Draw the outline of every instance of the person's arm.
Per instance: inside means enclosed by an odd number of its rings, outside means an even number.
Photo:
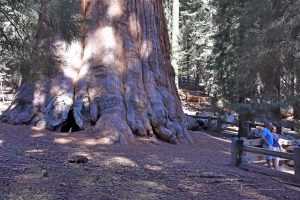
[[[268,145],[266,146],[270,146],[269,142],[267,141],[266,136],[268,134],[266,129],[264,129],[262,133],[262,140]]]
[[[262,139],[267,145],[267,146],[271,146],[270,145],[266,139],[264,135],[263,134]]]
[[[282,153],[284,150],[282,147],[282,146],[279,141],[280,138],[278,134],[276,132],[274,139],[275,137],[275,139],[279,145],[279,149]]]

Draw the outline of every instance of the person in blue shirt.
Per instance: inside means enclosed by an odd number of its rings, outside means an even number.
[[[269,123],[265,123],[265,128],[263,130],[262,134],[263,148],[270,149],[268,150],[273,150],[273,136],[271,132],[272,124],[273,123],[267,122]],[[268,167],[271,168],[272,156],[266,156],[266,159]]]
[[[272,127],[271,134],[272,132],[273,138],[273,150],[276,151],[281,151],[281,146],[278,141],[279,139],[279,137],[277,133],[276,127]],[[273,165],[275,169],[275,170],[279,170],[279,158],[277,157],[273,157],[272,162],[273,160]]]

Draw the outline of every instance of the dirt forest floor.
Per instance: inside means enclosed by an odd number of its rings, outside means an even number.
[[[28,126],[15,126],[0,124],[0,199],[24,199],[28,200],[41,199],[70,199],[74,200],[97,199],[111,200],[116,199],[171,199],[169,200],[180,199],[186,200],[191,199],[281,199],[300,199],[300,187],[290,185],[282,180],[233,167],[230,166],[230,142],[201,133],[191,133],[195,143],[191,145],[174,145],[157,142],[147,139],[137,139],[136,144],[124,146],[115,145],[107,146],[97,144],[96,135],[89,132],[63,133],[58,133],[36,130]],[[89,159],[87,163],[71,163],[67,161],[75,155],[84,155]]]

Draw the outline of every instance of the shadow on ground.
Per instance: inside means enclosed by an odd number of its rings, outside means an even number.
[[[300,188],[290,186],[277,179],[263,175],[244,171],[230,166],[230,142],[200,133],[191,133],[195,141],[193,145],[172,145],[164,143],[154,142],[148,139],[137,139],[135,144],[124,146],[105,146],[97,144],[97,136],[90,131],[71,133],[58,133],[36,130],[27,126],[0,125],[0,199],[171,199],[286,199],[299,199]],[[73,155],[84,155],[90,160],[84,164],[69,163],[68,158]]]

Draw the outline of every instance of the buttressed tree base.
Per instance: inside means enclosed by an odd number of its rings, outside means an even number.
[[[143,136],[155,136],[165,141],[173,143],[188,143],[192,141],[186,130],[186,122],[175,84],[175,73],[170,61],[170,46],[162,2],[157,0],[86,0],[81,2],[81,13],[86,22],[81,27],[81,38],[70,42],[58,35],[50,40],[43,34],[48,21],[41,15],[38,23],[37,48],[49,48],[49,52],[61,61],[57,65],[57,70],[53,76],[44,76],[41,82],[33,84],[24,81],[21,85],[10,108],[2,116],[2,121],[15,124],[29,124],[55,131],[75,131],[93,127],[103,143],[119,143],[126,144],[133,141],[134,135]]]

